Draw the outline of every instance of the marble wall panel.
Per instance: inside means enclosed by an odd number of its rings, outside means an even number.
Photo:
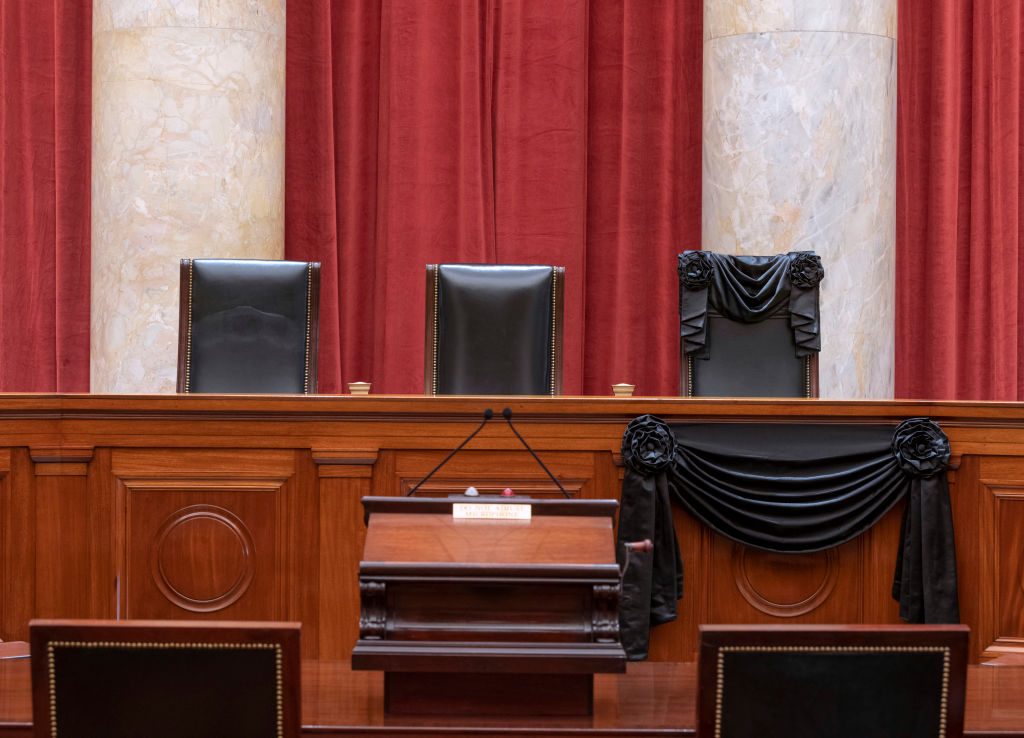
[[[173,392],[175,388],[178,311],[178,263],[184,257],[282,258],[283,252],[284,74],[284,2],[261,0],[96,0],[94,8],[92,221],[93,225],[91,374],[93,392]]]
[[[731,35],[704,42],[703,206],[703,248],[728,253],[771,253],[813,249],[821,255],[827,271],[822,287],[822,347],[820,370],[822,396],[837,398],[888,398],[893,393],[895,178],[895,41],[891,38],[874,34],[801,31]],[[743,2],[709,2],[707,6],[744,6]]]

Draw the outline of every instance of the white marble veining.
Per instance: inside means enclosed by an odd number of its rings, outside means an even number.
[[[284,0],[95,0],[93,49],[92,300],[91,376],[93,392],[173,392],[175,388],[178,314],[178,263],[184,257],[282,258],[283,251],[284,88]]]
[[[825,31],[872,34],[892,38],[896,37],[897,4],[888,0],[706,0],[704,7],[704,36],[706,40],[734,35],[783,31]]]
[[[894,2],[881,0],[859,3],[821,2],[819,15],[856,5],[865,19],[884,19],[885,34],[805,30],[730,34],[704,41],[703,187],[703,248],[726,253],[772,253],[812,249],[821,255],[827,274],[822,286],[822,346],[819,381],[823,398],[888,398],[893,394],[895,182],[895,74]],[[808,10],[813,3],[776,0],[706,0],[705,17],[717,18],[715,30],[749,28],[747,10],[760,26],[771,27],[774,7],[782,19],[776,25],[802,25],[794,8]]]

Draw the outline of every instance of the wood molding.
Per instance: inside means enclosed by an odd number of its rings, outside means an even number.
[[[311,453],[313,462],[317,467],[318,476],[325,478],[371,478],[373,471],[373,467],[377,461],[379,451],[375,449],[371,450],[361,450],[345,449],[341,450],[313,448]]]
[[[92,445],[63,446],[31,446],[29,450],[30,457],[34,463],[34,473],[39,476],[86,476],[88,472],[88,465],[92,461],[95,449]]]

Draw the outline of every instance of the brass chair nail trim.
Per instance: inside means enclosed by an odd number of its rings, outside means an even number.
[[[948,703],[950,668],[950,648],[942,646],[723,646],[718,649],[714,732],[715,738],[722,738],[722,719],[725,683],[724,657],[726,653],[888,653],[943,653],[943,671],[941,693],[938,738],[944,738],[946,734],[947,720],[946,710]]]
[[[275,693],[277,734],[278,738],[284,738],[283,701],[283,673],[281,644],[275,643],[219,643],[197,642],[131,642],[109,641],[52,641],[47,644],[48,685],[51,738],[58,738],[55,652],[55,648],[116,648],[132,650],[149,649],[233,650],[273,650],[275,654]]]

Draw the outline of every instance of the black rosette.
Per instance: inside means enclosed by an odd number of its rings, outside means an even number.
[[[711,259],[706,253],[699,251],[692,251],[684,254],[680,259],[678,267],[681,280],[684,286],[690,290],[702,290],[708,287],[714,275],[714,265]]]
[[[661,419],[652,415],[643,415],[636,418],[628,424],[622,442],[622,453],[624,462],[637,473],[649,476],[659,473],[669,465],[674,455],[676,444],[675,437],[668,425]]]
[[[895,430],[892,445],[892,451],[904,473],[917,477],[930,477],[947,470],[950,458],[950,447],[949,440],[938,424],[928,418],[919,417],[905,420]]]
[[[797,255],[792,259],[789,270],[790,282],[796,287],[803,289],[811,289],[820,283],[824,276],[824,271],[820,257],[812,253],[802,253]]]

